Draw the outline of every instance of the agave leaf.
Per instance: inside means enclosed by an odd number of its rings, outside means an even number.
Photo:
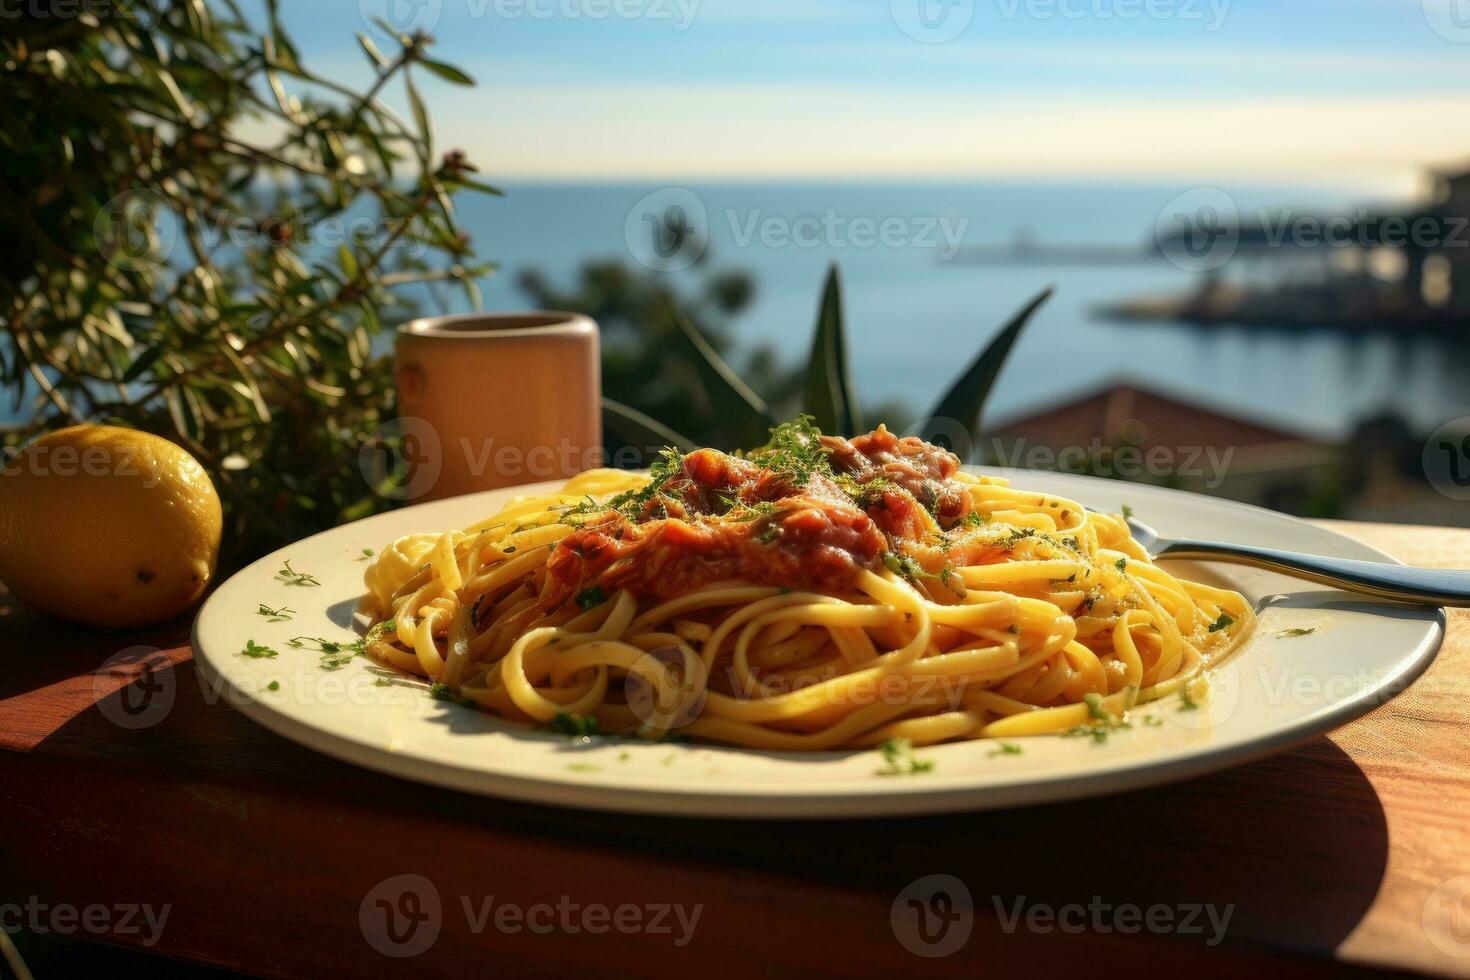
[[[763,444],[775,422],[764,399],[744,382],[737,373],[719,354],[698,329],[669,303],[666,310],[694,350],[693,363],[698,371],[721,430],[733,442],[728,448],[749,448]]]
[[[604,396],[602,402],[605,426],[627,444],[637,449],[651,452],[660,448],[671,446],[687,452],[699,448],[693,440],[671,429],[647,415],[627,405]]]
[[[812,352],[809,364],[804,402],[806,412],[812,416],[817,427],[828,434],[853,435],[863,428],[855,390],[848,369],[844,323],[841,299],[841,281],[837,267],[833,264],[825,281]]]
[[[955,420],[964,425],[974,440],[978,441],[983,408],[1014,344],[1031,318],[1054,292],[1054,287],[1048,287],[1017,313],[980,353],[929,414],[930,420],[919,435],[930,441],[938,435],[936,420]]]

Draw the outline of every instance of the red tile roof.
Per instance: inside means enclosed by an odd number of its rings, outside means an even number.
[[[1146,449],[1153,446],[1216,448],[1243,448],[1290,443],[1318,446],[1320,442],[1304,435],[1236,417],[1129,383],[1117,383],[1077,399],[987,428],[987,436],[1007,441],[1019,438],[1050,447],[1085,446],[1098,439],[1103,445],[1136,445]]]

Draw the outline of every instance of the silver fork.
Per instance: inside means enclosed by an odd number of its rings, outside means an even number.
[[[1421,605],[1456,607],[1470,607],[1470,570],[1425,569],[1385,563],[1318,556],[1260,547],[1187,539],[1162,538],[1154,529],[1132,517],[1127,517],[1127,523],[1136,541],[1154,558],[1195,559],[1220,561],[1260,567],[1377,598]]]

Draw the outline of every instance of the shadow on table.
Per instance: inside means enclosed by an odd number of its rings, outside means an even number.
[[[874,894],[888,901],[919,877],[943,873],[966,882],[979,916],[1001,918],[1018,907],[1096,903],[1170,906],[1178,917],[1197,905],[1228,911],[1231,946],[1263,944],[1289,934],[1293,950],[1331,950],[1353,931],[1377,893],[1387,862],[1389,828],[1373,786],[1351,757],[1325,737],[1270,759],[1182,783],[1091,800],[1020,809],[911,819],[759,822],[685,819],[587,813],[467,796],[366,772],[304,750],[257,727],[224,705],[203,703],[192,663],[177,667],[179,696],[165,719],[149,730],[122,734],[102,709],[87,710],[45,739],[38,752],[119,767],[143,767],[184,783],[203,782],[256,798],[268,809],[304,801],[348,810],[365,831],[375,825],[431,820],[447,854],[485,853],[486,834],[560,839],[579,846],[595,843],[614,853],[647,852],[661,859],[752,870]],[[378,848],[374,832],[358,839],[370,864]],[[456,863],[446,877],[468,870]],[[1209,919],[1198,919],[1209,936]]]
[[[1387,864],[1389,828],[1372,784],[1352,759],[1326,737],[1268,760],[1165,787],[1090,800],[1021,809],[906,820],[765,824],[707,821],[685,834],[686,821],[638,821],[647,847],[667,853],[672,837],[694,853],[736,856],[743,863],[853,887],[866,885],[895,895],[914,879],[935,873],[954,874],[969,885],[978,914],[997,916],[1023,907],[1130,903],[1144,908],[1161,903],[1177,910],[1200,905],[1233,906],[1228,928],[1233,946],[1291,934],[1296,949],[1331,949],[1353,931],[1377,893]]]
[[[27,609],[13,608],[0,615],[0,701],[89,674],[123,651],[145,648],[168,649],[180,647],[188,642],[190,617],[182,617],[160,625],[140,630],[106,630],[78,625],[47,617]]]

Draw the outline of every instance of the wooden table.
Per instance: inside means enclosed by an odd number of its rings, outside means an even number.
[[[181,623],[140,634],[106,634],[63,627],[14,611],[0,619],[0,816],[0,906],[34,897],[47,908],[141,905],[171,908],[154,953],[282,976],[364,976],[396,969],[439,975],[721,976],[906,973],[967,976],[1183,965],[1209,976],[1262,968],[1308,974],[1400,969],[1470,977],[1470,879],[1470,875],[1469,614],[1452,613],[1448,641],[1433,668],[1399,699],[1331,735],[1266,761],[1174,786],[1074,804],[927,819],[820,823],[692,821],[570,812],[459,795],[362,771],[298,748],[202,695]],[[900,891],[931,873],[964,880],[974,898],[973,934],[952,956],[920,959],[898,941],[889,918]],[[382,925],[379,883],[401,873],[427,878],[442,900],[442,929],[430,947],[414,959],[389,960],[366,940],[359,913]],[[1470,532],[1346,523],[1339,529],[1419,565],[1470,567]],[[158,723],[133,729],[114,722],[140,701],[128,678],[98,671],[120,648],[157,646],[173,667],[153,676],[174,690],[172,706]],[[1089,923],[1129,926],[1117,908],[1165,905],[1179,921],[1191,905],[1235,906],[1222,944],[1206,946],[1210,934],[1100,932]],[[624,932],[588,912],[629,904],[648,922],[658,905],[703,906],[691,941],[676,946],[680,933]],[[579,930],[540,934],[480,919],[491,896],[495,905],[569,907],[557,919]],[[1005,927],[1018,900],[1024,909],[1107,902],[1112,912],[1069,912],[1068,931]],[[89,936],[139,946],[117,910],[99,913]]]

